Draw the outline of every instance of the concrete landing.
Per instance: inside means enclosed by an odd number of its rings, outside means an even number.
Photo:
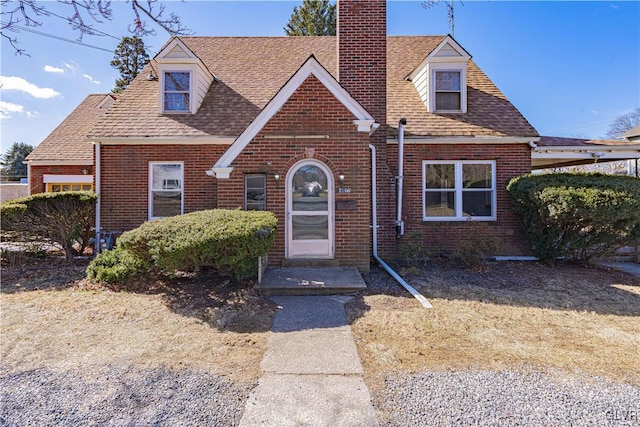
[[[352,297],[340,296],[279,296],[271,298],[280,307],[275,316],[268,341],[268,347],[261,364],[263,375],[249,398],[239,426],[369,426],[374,427],[378,425],[368,389],[362,379],[362,368],[345,314],[344,305]]]
[[[255,289],[271,295],[322,295],[348,293],[366,289],[366,285],[358,270],[352,267],[293,267],[273,268],[269,267],[263,275],[262,282],[256,285]]]

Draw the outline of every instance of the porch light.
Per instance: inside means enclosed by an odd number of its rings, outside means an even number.
[[[278,173],[274,174],[274,179],[277,187],[278,185],[279,187],[280,179],[280,174],[276,174]]]
[[[342,187],[344,183],[345,177],[345,175],[344,174],[340,174],[338,178],[340,186]]]

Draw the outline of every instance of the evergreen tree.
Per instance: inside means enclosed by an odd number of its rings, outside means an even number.
[[[289,21],[284,28],[285,34],[289,36],[332,36],[336,35],[336,5],[331,3],[327,0],[304,0],[302,6],[294,8],[293,12]]]
[[[145,49],[144,42],[137,36],[128,37],[124,36],[118,45],[114,53],[114,58],[109,64],[120,72],[120,78],[116,80],[116,86],[113,90],[114,93],[119,93],[123,91],[145,66],[149,61],[149,57]]]
[[[33,151],[34,147],[23,142],[14,142],[13,144],[1,158],[0,164],[2,165],[1,171],[3,176],[18,178],[27,176],[27,166],[23,162],[29,153]]]

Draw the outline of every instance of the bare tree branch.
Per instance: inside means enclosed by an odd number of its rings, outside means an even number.
[[[20,32],[20,26],[33,27],[41,26],[46,17],[56,17],[67,21],[73,30],[79,32],[78,40],[82,40],[84,35],[92,35],[111,36],[93,26],[97,24],[102,24],[113,19],[113,13],[110,0],[58,0],[58,3],[68,6],[68,16],[61,16],[51,11],[46,4],[42,6],[43,0],[0,0],[2,6],[0,35],[8,40],[17,55],[26,55],[25,50],[18,47],[18,38],[9,34]],[[180,18],[171,12],[167,18],[165,14],[165,7],[161,0],[127,0],[131,5],[135,19],[133,25],[129,26],[129,31],[138,36],[149,35],[156,35],[155,29],[151,25],[157,25],[171,35],[188,35],[194,33],[183,25]],[[151,20],[150,25],[142,19],[141,14]]]

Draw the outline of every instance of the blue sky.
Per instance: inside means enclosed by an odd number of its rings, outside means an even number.
[[[474,60],[542,135],[601,138],[615,118],[640,106],[640,1],[543,2],[469,1],[455,4],[455,39],[472,55]],[[127,27],[133,18],[128,3],[113,1],[114,19],[94,27],[115,37],[85,36],[83,43],[107,50],[99,50],[23,31],[17,34],[20,44],[31,56],[15,56],[11,47],[2,38],[0,72],[0,109],[2,154],[14,141],[37,145],[89,94],[110,92],[119,73],[108,65],[120,37],[127,34]],[[189,0],[185,2],[166,1],[167,11],[174,11],[197,35],[248,36],[280,36],[294,6],[302,3],[285,1],[234,2]],[[388,6],[388,34],[393,35],[435,35],[450,33],[445,6],[441,4],[425,10],[419,1],[389,1]],[[59,18],[46,18],[37,31],[73,40],[79,37]],[[169,37],[159,29],[157,37],[144,37],[145,45],[157,51]],[[60,14],[67,14],[65,6],[52,1],[42,2]]]

